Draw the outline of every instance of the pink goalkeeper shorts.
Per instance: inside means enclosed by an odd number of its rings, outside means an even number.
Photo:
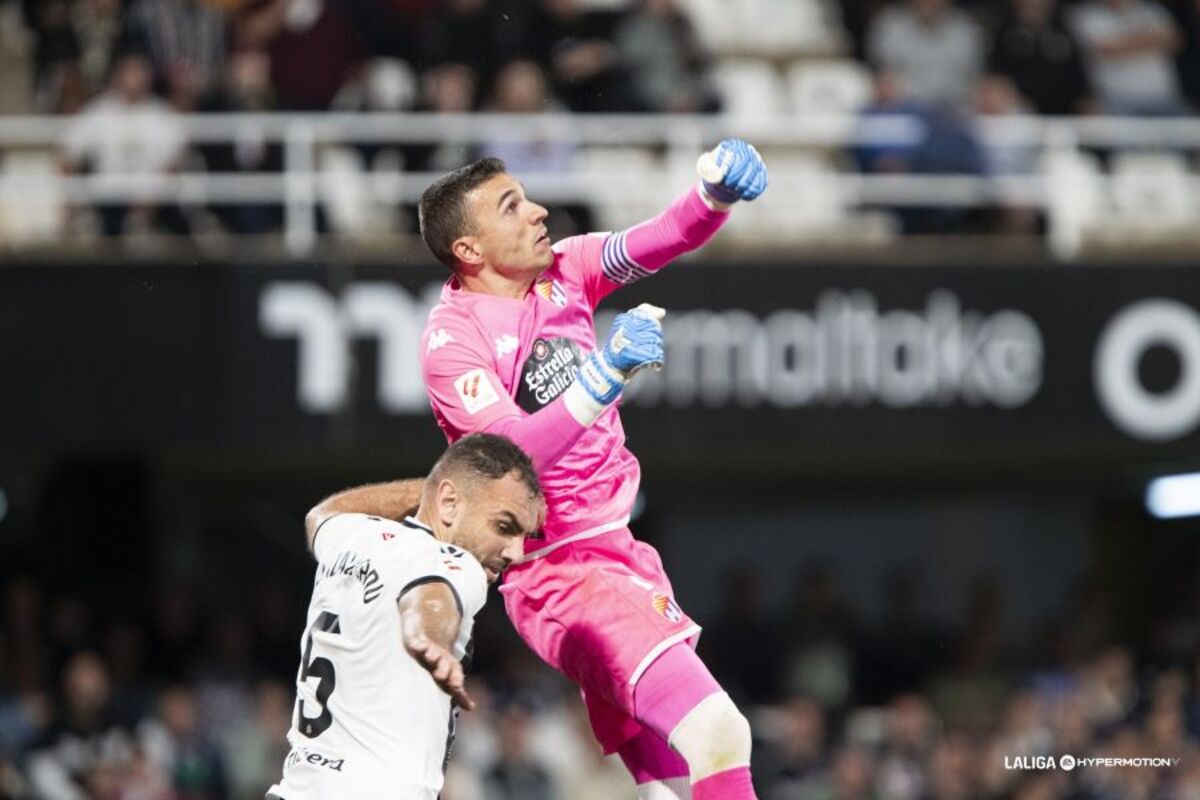
[[[577,540],[509,569],[501,589],[508,615],[522,638],[542,659],[577,683],[582,688],[594,733],[608,754],[642,731],[634,711],[634,687],[649,665],[673,644],[696,641],[701,629],[678,606],[656,549],[635,539],[625,526],[592,537]]]

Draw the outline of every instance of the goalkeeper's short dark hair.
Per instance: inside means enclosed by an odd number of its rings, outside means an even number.
[[[452,251],[453,242],[461,236],[472,233],[471,222],[466,207],[466,195],[491,178],[508,170],[501,159],[488,157],[457,169],[438,179],[423,192],[418,209],[419,228],[423,240],[435,257],[452,270],[457,270],[458,262]]]
[[[434,465],[429,476],[431,481],[455,475],[465,476],[469,479],[496,480],[512,474],[528,489],[532,497],[540,497],[542,493],[540,483],[530,458],[522,449],[506,437],[482,433],[467,436],[450,446]]]

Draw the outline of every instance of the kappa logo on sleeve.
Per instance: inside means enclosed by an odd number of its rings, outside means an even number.
[[[454,385],[468,414],[473,415],[499,401],[499,396],[486,375],[484,369],[474,369],[461,376],[455,381]]]
[[[427,345],[427,354],[433,352],[447,344],[455,341],[452,335],[444,329],[437,329],[430,334]]]

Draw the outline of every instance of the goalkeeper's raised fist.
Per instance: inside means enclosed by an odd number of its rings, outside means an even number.
[[[612,331],[607,341],[585,359],[579,374],[584,386],[595,400],[606,405],[614,401],[621,390],[634,373],[646,367],[661,368],[665,357],[661,321],[666,311],[646,303],[619,315],[614,319]]]
[[[701,155],[697,163],[697,170],[703,182],[703,190],[711,199],[727,204],[742,200],[751,201],[761,195],[768,186],[767,169],[760,155],[752,145],[740,139],[725,139],[716,148]]]

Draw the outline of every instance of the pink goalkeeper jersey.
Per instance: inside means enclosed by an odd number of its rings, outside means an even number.
[[[562,410],[562,403],[548,409],[573,381],[584,356],[597,346],[592,316],[598,303],[613,290],[647,276],[680,253],[702,245],[729,215],[708,209],[694,189],[681,196],[661,216],[621,233],[575,236],[554,245],[555,259],[522,300],[463,290],[455,277],[444,286],[439,304],[432,310],[420,343],[424,378],[436,419],[451,443],[472,432],[508,433],[513,425],[545,408],[551,422],[562,427],[561,441],[580,436],[566,452],[551,459],[518,438],[537,463],[548,507],[544,541],[529,541],[527,551],[537,550],[573,534],[626,524],[638,487],[641,472],[636,458],[624,447],[625,434],[615,405],[605,410],[595,423],[580,434],[579,425]]]
[[[462,290],[454,277],[443,287],[442,302],[431,312],[422,341],[427,387],[437,421],[451,443],[471,432],[488,432],[508,416],[534,414],[557,398],[573,381],[584,356],[597,346],[592,314],[598,302],[619,286],[604,276],[599,266],[605,237],[592,235],[568,238],[556,244],[554,264],[538,278],[528,296],[518,300]],[[627,518],[638,488],[640,470],[636,459],[624,446],[625,436],[616,405],[607,409],[562,458],[540,474],[549,509],[544,531],[548,540]],[[548,542],[533,541],[529,548],[538,549]]]

